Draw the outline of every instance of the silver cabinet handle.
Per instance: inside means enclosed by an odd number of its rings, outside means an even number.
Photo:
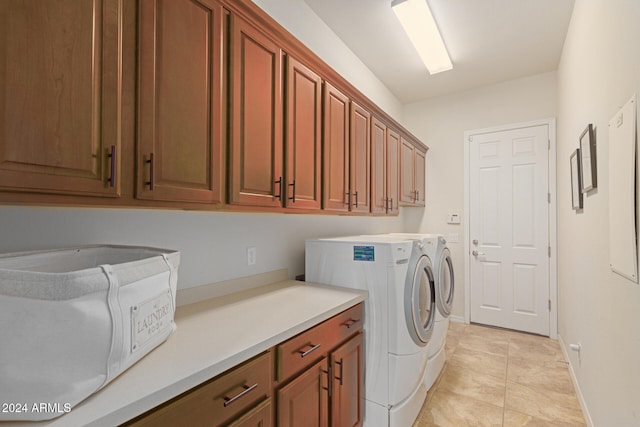
[[[485,253],[479,252],[477,250],[473,250],[472,253],[473,256],[485,255]]]
[[[243,385],[244,390],[235,396],[231,398],[230,398],[226,396],[224,398],[225,402],[224,403],[224,407],[228,407],[230,405],[235,401],[239,399],[253,390],[258,387],[258,383],[255,383],[255,384],[251,386]]]
[[[298,351],[303,359],[305,357],[308,355],[319,348],[320,348],[321,344],[317,344],[308,350],[303,352],[303,351],[300,350]]]

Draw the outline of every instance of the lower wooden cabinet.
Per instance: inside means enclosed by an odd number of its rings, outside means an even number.
[[[314,426],[323,427],[329,426],[329,374],[327,357],[321,360],[289,383],[278,390],[277,395],[278,406],[277,411],[277,426],[282,427]]]
[[[145,426],[162,427],[188,426],[193,427],[201,426],[203,427],[228,425],[241,426],[266,426],[272,424],[261,424],[259,420],[266,417],[265,402],[269,402],[272,391],[273,365],[272,352],[269,351],[245,363],[224,373],[217,377],[188,391],[182,395],[124,425],[139,427]],[[271,407],[267,404],[269,412]]]
[[[363,304],[360,303],[307,330],[242,364],[237,366],[122,425],[129,427],[219,426],[232,427],[357,427],[363,424],[364,395]]]
[[[332,376],[330,403],[330,426],[349,427],[361,426],[363,422],[364,382],[364,368],[363,364],[364,358],[363,334],[361,332],[330,354]]]
[[[228,427],[269,427],[273,426],[273,408],[271,399],[268,399],[248,412],[237,420],[228,425]]]

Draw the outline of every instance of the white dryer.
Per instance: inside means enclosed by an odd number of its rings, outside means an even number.
[[[428,355],[428,346],[433,330],[436,315],[435,282],[431,260],[423,251],[421,242],[397,237],[370,237],[355,236],[329,239],[306,240],[305,275],[307,281],[367,290],[368,294],[364,309],[365,350],[365,426],[370,427],[403,427],[413,424],[423,404],[427,391],[423,381]]]
[[[438,234],[398,233],[392,233],[385,236],[391,236],[418,240],[423,242],[425,251],[433,261],[436,290],[436,300],[437,310],[433,335],[429,347],[428,364],[425,371],[424,384],[429,390],[439,375],[446,360],[445,347],[451,309],[453,302],[455,285],[453,265],[450,252],[442,235]]]

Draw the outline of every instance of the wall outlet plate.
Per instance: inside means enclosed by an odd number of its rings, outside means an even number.
[[[247,250],[247,265],[256,265],[257,248],[255,247],[248,247]]]

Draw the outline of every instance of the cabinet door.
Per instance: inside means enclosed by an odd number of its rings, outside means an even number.
[[[387,196],[389,200],[387,213],[390,215],[399,215],[399,162],[400,138],[399,134],[390,129],[387,130],[386,152],[387,182]]]
[[[328,427],[328,415],[329,411],[328,398],[329,381],[328,376],[328,363],[326,357],[278,391],[277,423],[278,427],[295,427],[299,426],[314,427]]]
[[[0,25],[3,35],[0,39],[0,162],[0,189],[103,196],[118,196],[120,185],[119,177],[121,80],[122,2],[118,0],[79,1],[75,0],[45,1],[16,0],[12,1],[0,1]]]
[[[364,384],[363,334],[359,334],[333,352],[331,356],[332,382],[331,415],[331,425],[345,427],[361,426],[363,422]]]
[[[227,427],[271,427],[273,424],[273,417],[271,399],[269,399],[264,402],[242,416],[242,417],[228,425]]]
[[[286,136],[286,196],[284,200],[285,207],[294,208],[320,209],[321,201],[321,108],[322,82],[319,76],[297,61],[289,56],[287,63]]]
[[[324,128],[323,147],[324,164],[323,169],[323,209],[334,211],[348,211],[349,175],[349,98],[328,83],[324,84],[324,99],[323,124]]]
[[[371,172],[371,212],[375,214],[386,214],[389,204],[387,193],[387,155],[386,151],[387,141],[387,127],[381,122],[374,117],[372,120],[371,143],[371,163],[372,167]]]
[[[355,212],[369,212],[370,208],[370,151],[371,147],[370,128],[371,116],[369,112],[354,102],[351,103],[350,136],[350,151],[351,155],[350,168],[350,186],[351,210]]]
[[[259,206],[281,206],[287,187],[283,181],[282,158],[283,160],[281,72],[282,53],[280,48],[260,31],[236,16],[232,16],[231,112],[230,183],[230,203],[235,204]]]
[[[208,202],[222,201],[223,178],[222,133],[222,102],[221,91],[222,59],[221,45],[223,19],[221,6],[214,0],[147,0],[140,2],[139,25],[139,88],[137,197],[143,199]]]
[[[416,197],[416,204],[420,206],[425,206],[426,200],[426,156],[426,152],[421,151],[416,148],[415,157],[415,175],[414,180],[415,184],[415,188],[417,192]]]
[[[410,204],[414,204],[416,200],[415,197],[415,188],[414,184],[415,168],[414,162],[415,152],[415,147],[409,142],[400,137],[401,148],[400,169],[401,169],[400,194],[401,202]]]

